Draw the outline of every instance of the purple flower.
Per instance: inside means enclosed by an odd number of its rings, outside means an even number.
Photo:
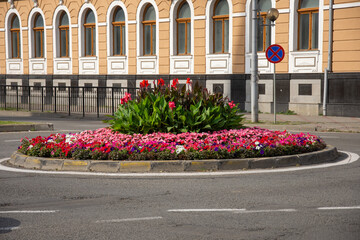
[[[219,150],[217,146],[216,148],[215,146],[214,151],[218,151]]]

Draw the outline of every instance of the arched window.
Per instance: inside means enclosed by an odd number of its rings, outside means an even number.
[[[60,57],[69,57],[69,20],[67,15],[66,12],[62,12],[60,16],[59,29],[59,33],[60,39],[59,37],[60,43]]]
[[[178,55],[187,55],[191,53],[191,17],[190,8],[187,2],[183,1],[179,7],[178,9],[176,22],[177,20],[177,51]]]
[[[84,39],[85,45],[85,56],[95,56],[96,54],[96,33],[95,20],[95,16],[92,10],[89,9],[86,14],[85,17],[84,27],[85,31]]]
[[[142,23],[143,25],[143,55],[156,55],[156,16],[154,7],[150,4],[148,4],[145,9]]]
[[[298,29],[298,50],[309,50],[318,49],[319,21],[319,0],[299,0],[298,14],[299,20],[298,19],[299,24]]]
[[[126,53],[125,30],[125,15],[123,9],[119,7],[118,6],[114,12],[112,26],[113,24],[113,55],[125,55]]]
[[[14,58],[20,58],[20,24],[17,15],[12,16],[11,25],[10,31],[11,33],[11,57]]]
[[[229,50],[229,7],[227,1],[228,0],[217,0],[214,7],[213,20],[213,52],[216,53],[227,53]]]
[[[258,6],[259,6],[260,15],[260,19],[259,24],[263,25],[258,27],[258,42],[257,51],[264,51],[268,48],[267,47],[271,45],[271,21],[266,18],[267,12],[271,7],[271,0],[258,0],[259,2]],[[265,24],[267,25],[269,26],[265,26]]]
[[[43,58],[44,56],[44,22],[42,16],[38,13],[35,17],[34,21],[34,25],[33,29],[34,33],[34,44],[35,54],[35,58]]]

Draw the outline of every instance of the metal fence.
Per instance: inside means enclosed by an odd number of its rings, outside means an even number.
[[[34,86],[2,85],[0,85],[0,109],[21,111],[22,110],[48,112],[56,112],[68,113],[69,116],[73,113],[82,113],[83,117],[87,113],[96,113],[99,118],[99,114],[111,114],[113,115],[120,103],[120,99],[124,97],[126,92],[130,93],[133,99],[136,98],[137,88],[111,87],[92,87],[88,86],[80,87],[56,86],[57,87]]]

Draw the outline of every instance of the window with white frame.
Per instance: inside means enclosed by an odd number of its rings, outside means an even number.
[[[59,33],[59,39],[60,51],[59,53],[60,57],[69,57],[69,19],[67,13],[64,11],[63,11],[60,16],[59,21],[59,25],[58,29]]]
[[[11,19],[10,31],[11,35],[11,58],[19,58],[21,57],[20,52],[21,52],[20,33],[20,25],[18,16],[15,13]]]
[[[228,0],[217,0],[214,7],[213,18],[212,16],[213,22],[213,53],[228,53],[229,51],[229,7],[227,1]]]
[[[42,17],[40,13],[37,13],[34,19],[34,25],[33,29],[34,39],[34,46],[33,44],[35,54],[34,55],[35,58],[44,58],[44,22]]]
[[[319,0],[299,0],[299,4],[297,12],[298,12],[298,50],[314,50],[318,49],[319,35]]]
[[[145,8],[143,18],[142,25],[143,23],[143,54],[144,56],[149,55],[156,55],[156,16],[154,7],[149,2]]]
[[[126,55],[126,41],[125,20],[125,15],[123,10],[121,7],[117,7],[114,12],[113,17],[112,25],[113,29],[113,55],[116,56],[121,56]]]
[[[259,23],[260,25],[258,28],[258,32],[257,51],[262,52],[264,52],[271,44],[271,25],[270,27],[271,22],[270,20],[266,18],[267,12],[271,7],[271,0],[258,0],[258,4],[260,15],[260,19]]]
[[[184,0],[180,5],[178,9],[176,22],[177,20],[177,54],[180,55],[187,55],[191,54],[191,14],[189,4]]]
[[[85,52],[85,56],[96,56],[96,33],[95,16],[92,10],[90,9],[88,9],[85,15],[85,20],[83,25],[84,29],[84,34]]]

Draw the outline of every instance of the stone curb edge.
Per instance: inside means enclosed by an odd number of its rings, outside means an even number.
[[[9,132],[28,131],[50,131],[48,130],[52,131],[54,130],[54,126],[53,123],[36,123],[32,124],[24,124],[6,125],[1,125],[0,128],[0,132]]]
[[[314,152],[294,155],[260,158],[234,159],[199,160],[188,160],[146,161],[114,161],[84,160],[54,159],[48,158],[32,157],[21,154],[17,152],[13,154],[8,162],[14,166],[32,169],[60,171],[72,171],[95,172],[118,173],[116,172],[129,173],[162,172],[196,172],[211,171],[234,170],[260,169],[271,168],[289,167],[294,166],[316,164],[335,161],[339,154],[336,147],[328,145],[325,149]]]

